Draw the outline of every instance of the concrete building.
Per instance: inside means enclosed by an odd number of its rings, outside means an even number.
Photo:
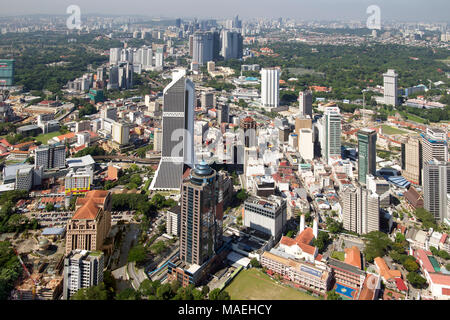
[[[406,141],[402,143],[401,147],[402,163],[401,161],[402,172],[402,176],[406,179],[412,183],[416,185],[422,185],[422,143],[420,138],[412,136],[409,136]]]
[[[251,117],[246,117],[240,121],[240,129],[242,130],[244,145],[247,149],[248,148],[256,146],[257,142],[257,138],[256,133],[257,125],[255,120]]]
[[[205,64],[209,61],[213,61],[213,49],[214,43],[213,34],[209,32],[196,32],[193,36],[193,48],[192,57],[193,61],[201,65]]]
[[[269,196],[268,198],[258,197],[251,197],[245,201],[243,212],[243,226],[251,228],[260,231],[271,236],[275,239],[279,238],[285,225],[287,219],[286,212],[286,201],[280,197],[274,196]]]
[[[221,54],[225,60],[232,59],[241,59],[243,54],[243,40],[242,36],[239,32],[227,30],[223,29],[221,33],[222,43],[222,47]]]
[[[69,253],[69,254],[64,260],[64,270],[63,299],[67,300],[80,289],[98,285],[103,281],[104,257],[103,253],[100,251],[74,250]]]
[[[166,215],[166,232],[170,235],[177,236],[177,238],[180,234],[180,225],[181,217],[180,219],[181,212],[181,208],[178,204],[177,206],[171,208],[167,210]]]
[[[431,213],[438,222],[444,222],[445,220],[450,218],[447,208],[448,203],[447,194],[450,193],[450,162],[440,162],[434,159],[424,163],[423,174],[424,208]]]
[[[162,144],[163,132],[161,128],[155,128],[154,131],[153,135],[154,137],[153,146],[153,150],[156,151],[161,152],[162,150]]]
[[[342,209],[343,225],[345,229],[360,234],[365,234],[379,230],[380,210],[380,200],[378,195],[363,187],[358,186],[356,187],[348,187],[342,191],[342,199],[343,205]]]
[[[368,174],[375,175],[376,171],[376,147],[377,135],[376,131],[370,129],[364,128],[359,130],[357,134],[358,142],[358,181],[362,184],[366,184],[366,177]]]
[[[279,106],[279,87],[280,73],[280,69],[276,68],[264,68],[260,70],[261,76],[261,103],[263,107],[276,108]]]
[[[125,145],[129,143],[129,135],[130,129],[128,124],[114,121],[112,125],[112,138],[114,142],[120,145]]]
[[[91,176],[91,172],[83,168],[78,170],[70,169],[66,176],[64,180],[65,188],[65,195],[72,194],[83,194],[89,191],[92,183]]]
[[[323,130],[322,137],[323,137],[321,145],[322,149],[322,153],[327,163],[330,163],[331,158],[337,158],[341,157],[341,132],[342,128],[341,121],[340,109],[337,107],[326,107],[322,121],[322,126]]]
[[[299,114],[304,115],[302,116],[307,116],[307,115],[312,118],[312,95],[311,91],[304,91],[306,92],[301,92],[300,91],[298,100],[299,104]]]
[[[18,190],[24,190],[29,191],[32,189],[33,185],[33,167],[29,167],[25,168],[17,169],[16,174],[16,180],[15,189]]]
[[[313,134],[312,129],[301,129],[299,130],[298,143],[298,149],[301,156],[305,161],[312,161],[314,158],[314,153]]]
[[[384,84],[384,103],[387,105],[397,106],[398,104],[398,74],[393,69],[389,69],[387,72],[383,74]]]
[[[219,200],[217,196],[219,190],[218,177],[215,170],[205,163],[201,163],[191,170],[190,176],[183,181],[181,188],[181,197],[180,204],[181,208],[180,237],[180,259],[187,264],[200,266],[212,257],[217,249],[222,245],[223,206],[219,206]]]
[[[427,128],[426,134],[421,134],[422,140],[422,165],[424,169],[425,164],[434,159],[438,161],[448,161],[448,153],[447,132],[438,128]]]
[[[66,165],[66,154],[65,145],[42,145],[35,149],[35,168],[40,167],[44,168],[43,170],[64,168]]]
[[[77,198],[76,205],[76,210],[72,218],[67,222],[66,251],[66,255],[76,249],[89,250],[102,250],[104,242],[111,228],[111,195],[108,191],[98,190],[94,190],[88,192],[84,198]]]
[[[194,110],[195,88],[194,83],[186,77],[186,70],[182,69],[174,72],[172,82],[163,90],[164,98],[164,110],[162,116],[162,128],[163,132],[162,145],[162,157],[160,163],[150,187],[151,190],[158,189],[179,189],[181,183],[184,170],[184,165],[192,166],[194,162],[194,147],[193,143],[194,135]],[[180,147],[178,140],[181,138],[183,142]]]
[[[221,103],[216,106],[217,114],[217,120],[218,124],[227,123],[229,123],[229,108],[228,104],[223,104]]]

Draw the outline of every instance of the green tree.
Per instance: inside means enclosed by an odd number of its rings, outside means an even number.
[[[407,280],[410,282],[413,287],[420,289],[426,288],[427,284],[426,279],[417,273],[415,272],[409,272],[407,276]]]
[[[126,288],[118,294],[117,295],[115,299],[118,300],[141,300],[141,297],[140,292],[135,290],[131,288]]]
[[[327,292],[327,298],[325,299],[330,300],[342,300],[342,297],[338,294],[337,294],[335,290],[332,290]]]
[[[105,286],[103,282],[98,285],[80,289],[69,299],[74,300],[108,300],[108,291]]]
[[[261,266],[261,265],[257,259],[256,258],[252,258],[250,261],[251,266],[255,268],[260,268]]]
[[[414,272],[418,270],[419,268],[419,266],[414,260],[410,259],[406,259],[406,260],[403,264],[403,265],[408,272]]]
[[[128,262],[133,262],[140,263],[146,260],[146,249],[141,245],[137,245],[130,249],[128,257]]]
[[[392,246],[392,242],[386,234],[379,231],[374,231],[365,235],[366,242],[364,252],[367,261],[372,262],[376,257],[380,257],[384,256],[388,249]]]

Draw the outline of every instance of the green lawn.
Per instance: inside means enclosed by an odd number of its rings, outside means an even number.
[[[62,135],[62,133],[58,131],[54,131],[56,132],[53,132],[45,134],[41,134],[35,137],[36,142],[37,141],[39,141],[43,144],[47,144],[47,141],[51,139],[60,135]]]
[[[410,113],[408,113],[404,111],[399,111],[399,112],[402,116],[406,116],[408,120],[415,122],[424,124],[426,121],[426,120],[420,117]]]
[[[259,269],[252,268],[250,269],[241,271],[236,277],[224,290],[228,292],[232,300],[320,300],[320,299],[290,287],[284,286],[277,283]]]
[[[345,259],[345,253],[341,251],[334,251],[331,256],[332,258],[342,261],[346,260]]]
[[[389,135],[402,134],[406,134],[407,132],[403,130],[393,127],[386,125],[382,125],[382,133],[385,134]]]

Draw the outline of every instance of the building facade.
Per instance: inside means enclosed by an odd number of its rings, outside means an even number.
[[[358,144],[358,179],[361,184],[366,184],[366,177],[368,174],[375,175],[376,171],[376,146],[377,134],[375,130],[363,128],[357,132]]]

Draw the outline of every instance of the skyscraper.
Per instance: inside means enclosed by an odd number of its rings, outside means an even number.
[[[260,70],[261,76],[261,103],[264,107],[277,108],[279,105],[279,88],[280,70],[277,68],[264,68]]]
[[[450,191],[450,162],[442,162],[434,159],[424,163],[423,174],[424,207],[428,211],[431,213],[438,222],[442,222],[446,219],[450,219],[447,209],[448,202],[447,195]]]
[[[215,171],[210,166],[203,162],[195,167],[191,172],[190,177],[184,180],[181,186],[181,196],[180,249],[180,259],[187,264],[201,265],[213,256],[222,243],[222,231],[223,209],[217,209],[219,189],[219,184],[218,176]]]
[[[420,185],[422,184],[422,169],[423,165],[422,160],[422,147],[421,138],[413,136],[408,136],[406,141],[402,144],[401,148],[402,160],[402,176],[413,184]]]
[[[304,116],[309,115],[312,119],[312,94],[309,90],[304,92],[300,92],[299,95],[298,102],[299,100],[299,114],[304,115]]]
[[[129,140],[129,136],[130,128],[128,125],[129,124],[114,121],[112,125],[112,138],[114,142],[120,145],[124,145],[128,144]]]
[[[325,110],[323,120],[323,142],[322,149],[324,157],[327,163],[329,163],[331,158],[341,156],[341,120],[340,109],[337,107],[326,107]]]
[[[384,103],[387,105],[397,106],[398,104],[398,83],[397,85],[398,78],[398,74],[393,69],[389,69],[387,72],[383,74],[384,82]]]
[[[164,68],[164,57],[163,48],[158,48],[155,55],[155,67],[161,70]]]
[[[213,60],[214,48],[213,49],[214,43],[214,38],[212,32],[195,32],[193,39],[193,51],[192,55],[193,59],[193,62],[196,62],[201,65],[205,64],[209,61]]]
[[[344,189],[342,194],[343,204],[343,223],[344,229],[361,234],[366,234],[374,231],[378,231],[380,224],[379,220],[380,202],[379,196],[362,186],[354,186]]]
[[[115,65],[120,61],[121,55],[121,48],[110,48],[110,58],[109,60],[110,66]]]
[[[64,260],[64,271],[63,294],[63,299],[67,300],[80,289],[98,285],[103,282],[104,254],[100,251],[95,251],[91,252],[84,250],[73,250]]]
[[[435,159],[439,161],[448,161],[448,150],[447,135],[446,131],[442,130],[438,128],[427,128],[426,134],[421,134],[422,140],[422,155],[423,167],[425,167],[425,164],[431,160]]]
[[[368,174],[375,175],[376,171],[376,145],[377,135],[376,131],[370,129],[364,128],[359,130],[357,134],[358,140],[358,179],[361,184],[366,184],[366,177]]]
[[[222,45],[221,54],[225,60],[230,59],[241,59],[243,54],[243,39],[240,33],[236,31],[222,30],[221,36],[222,38]]]
[[[179,189],[180,187],[184,170],[184,165],[192,166],[194,162],[194,148],[193,144],[194,134],[194,110],[195,88],[194,83],[186,77],[186,70],[182,69],[174,72],[172,81],[163,91],[164,98],[162,120],[163,139],[162,146],[162,157],[154,178],[151,185],[151,189]]]

